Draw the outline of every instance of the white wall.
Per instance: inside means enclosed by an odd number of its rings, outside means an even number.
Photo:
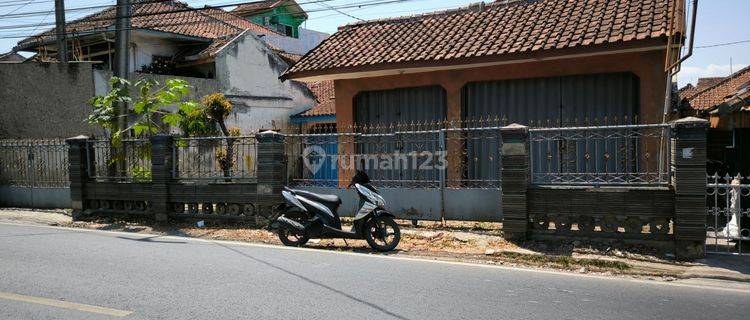
[[[299,28],[299,38],[290,37],[274,34],[268,34],[263,37],[264,41],[281,49],[287,52],[300,55],[303,55],[316,47],[330,35],[328,34],[317,31],[301,28]]]
[[[169,41],[161,37],[142,32],[133,32],[131,36],[131,43],[136,45],[131,47],[130,68],[130,72],[138,71],[143,67],[151,64],[153,55],[164,56],[172,56],[178,52],[179,48],[173,41]]]
[[[220,52],[215,58],[216,76],[225,95],[230,98],[234,106],[233,113],[229,118],[228,125],[240,127],[244,133],[251,130],[278,128],[286,126],[289,120],[290,115],[298,113],[311,107],[315,103],[314,98],[305,85],[292,81],[282,82],[279,78],[288,65],[251,32],[246,31]]]

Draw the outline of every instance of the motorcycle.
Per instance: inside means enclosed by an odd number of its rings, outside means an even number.
[[[287,246],[303,246],[310,238],[327,238],[364,239],[373,250],[384,252],[394,250],[400,241],[400,228],[394,220],[395,216],[385,209],[385,200],[369,182],[369,177],[362,171],[358,171],[349,184],[349,188],[354,187],[359,196],[359,209],[354,217],[352,226],[350,230],[343,230],[337,209],[343,201],[336,195],[319,194],[303,190],[284,187],[282,194],[286,202],[277,208],[281,214],[276,220],[277,232],[282,243]]]

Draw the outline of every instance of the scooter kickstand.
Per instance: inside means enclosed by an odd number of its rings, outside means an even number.
[[[349,247],[348,242],[347,243],[346,239],[342,239],[345,243],[346,246]]]

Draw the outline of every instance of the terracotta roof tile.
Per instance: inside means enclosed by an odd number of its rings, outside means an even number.
[[[194,9],[179,1],[161,1],[157,2],[142,0],[133,4],[133,16],[131,23],[133,29],[149,29],[206,39],[207,41],[215,40],[220,42],[237,35],[245,30],[250,29],[256,34],[268,34],[276,32],[253,23],[218,8],[207,7],[198,9]],[[66,32],[73,34],[100,31],[114,26],[115,10],[114,6],[73,21],[66,24]],[[55,28],[25,39],[19,42],[19,47],[27,48],[35,45],[40,41],[54,40]]]
[[[293,78],[303,72],[310,74],[325,74],[339,68],[351,68],[404,62],[444,60],[493,56],[512,53],[525,53],[641,39],[666,37],[668,33],[668,12],[676,0],[517,0],[491,3],[481,12],[477,5],[441,12],[413,16],[367,21],[344,26],[286,72],[285,77]]]
[[[247,15],[272,9],[277,6],[281,4],[284,0],[267,0],[263,1],[260,1],[238,5],[232,12],[239,15]]]
[[[722,104],[725,100],[738,94],[750,81],[750,67],[746,67],[714,84],[697,92],[687,99],[690,107],[696,110],[710,110]]]
[[[317,82],[307,83],[308,87],[315,96],[318,103],[312,108],[297,115],[299,116],[308,117],[312,116],[335,115],[336,113],[335,102],[334,81],[321,81]]]
[[[680,89],[678,93],[680,100],[693,98],[692,97],[696,94],[702,91],[707,88],[711,87],[725,79],[727,77],[707,77],[703,78],[699,78],[697,83],[694,87],[692,84],[689,84]]]

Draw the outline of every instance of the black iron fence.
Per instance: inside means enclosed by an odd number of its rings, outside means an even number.
[[[475,127],[447,127],[443,124],[433,123],[385,126],[353,127],[337,132],[325,128],[305,133],[286,133],[285,137],[289,184],[304,186],[345,187],[356,170],[365,171],[376,186],[390,188],[500,188],[500,154],[501,146],[500,127],[495,126]]]
[[[90,178],[102,180],[146,182],[151,180],[152,176],[151,169],[151,148],[149,140],[145,139],[125,139],[119,142],[113,142],[109,140],[100,140],[89,140],[86,145],[87,149],[87,170]]]
[[[642,125],[617,125],[580,127],[530,128],[531,174],[533,184],[596,185],[668,185],[670,177],[670,144],[671,132],[669,124],[646,124]]]
[[[180,138],[175,140],[173,148],[173,155],[175,159],[172,170],[173,178],[183,180],[225,181],[254,180],[257,176],[257,159],[258,153],[256,136],[238,136],[236,137],[202,137]]]
[[[69,184],[68,171],[68,149],[63,139],[34,139],[32,140],[0,140],[0,185],[30,187],[65,187]]]

